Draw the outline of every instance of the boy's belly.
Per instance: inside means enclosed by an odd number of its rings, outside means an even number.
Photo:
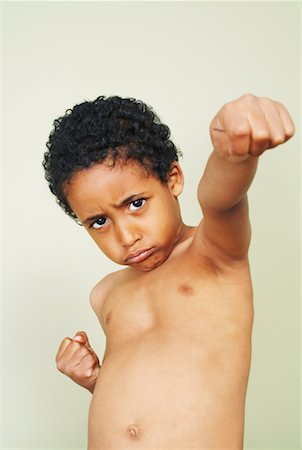
[[[123,449],[130,448],[149,449],[153,448],[174,449],[194,448],[203,449],[242,449],[244,414],[244,404],[250,359],[250,349],[249,340],[236,346],[224,342],[211,349],[205,349],[204,345],[178,333],[164,334],[154,330],[137,339],[108,349],[94,392],[89,413],[89,450],[98,449]],[[216,348],[221,348],[221,353]]]

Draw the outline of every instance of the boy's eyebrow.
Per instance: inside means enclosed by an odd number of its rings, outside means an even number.
[[[82,223],[81,221],[82,225],[90,223],[95,221],[100,218],[104,216],[103,214],[97,214],[97,215],[86,218]]]
[[[118,208],[124,206],[129,203],[130,203],[135,199],[139,198],[140,197],[145,194],[142,192],[140,193],[131,195],[122,200],[114,206]],[[94,221],[100,218],[100,217],[104,217],[104,214],[101,213],[87,218],[82,222],[82,224],[86,224]]]
[[[117,207],[121,207],[127,204],[132,202],[133,200],[138,198],[145,194],[143,193],[145,192],[141,192],[141,193],[131,195],[119,202],[116,206]]]

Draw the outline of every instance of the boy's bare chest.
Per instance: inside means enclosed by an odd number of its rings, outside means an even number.
[[[248,282],[240,284],[233,283],[229,280],[209,273],[195,270],[187,265],[172,265],[162,270],[158,269],[154,271],[118,284],[110,293],[102,308],[102,320],[107,338],[120,341],[136,339],[155,331],[178,333],[181,328],[183,335],[189,338],[207,336],[214,330],[231,327],[236,323],[244,321],[248,316],[251,308],[250,287]]]

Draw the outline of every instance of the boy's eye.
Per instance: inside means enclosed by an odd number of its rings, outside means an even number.
[[[103,227],[106,224],[107,220],[106,218],[102,217],[101,217],[95,221],[91,226],[91,227],[95,229],[99,229]]]
[[[144,199],[139,199],[132,201],[129,206],[129,210],[135,211],[135,210],[139,209],[145,204],[146,200]]]

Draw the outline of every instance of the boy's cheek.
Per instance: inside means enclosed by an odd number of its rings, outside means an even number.
[[[97,240],[99,239],[93,237],[93,239],[95,243],[104,255],[108,257],[109,259],[118,264],[123,264],[123,256],[117,247],[117,244],[113,242],[108,238],[105,240]]]
[[[107,247],[111,248],[108,245],[108,238],[107,241],[107,245],[103,242],[105,242],[104,239],[100,239],[100,237],[96,235],[96,233],[91,232],[87,230],[90,236],[99,249],[105,254],[108,252]]]

